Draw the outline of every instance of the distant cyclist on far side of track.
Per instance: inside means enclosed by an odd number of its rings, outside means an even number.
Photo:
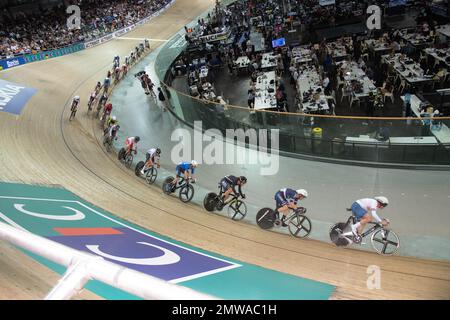
[[[183,162],[179,163],[176,167],[176,178],[172,181],[172,185],[176,185],[182,175],[184,175],[184,179],[186,180],[191,179],[195,182],[196,180],[193,176],[195,169],[198,165],[198,162],[194,160],[190,161],[192,162]]]
[[[228,175],[221,179],[219,183],[221,201],[224,203],[229,197],[232,192],[234,194],[238,196],[240,195],[244,200],[246,198],[245,194],[243,194],[242,190],[242,186],[246,184],[247,182],[247,178],[243,176],[237,177],[233,175]],[[238,193],[236,190],[236,185],[238,188]]]
[[[386,197],[382,196],[378,196],[374,198],[368,198],[360,199],[354,202],[351,207],[352,214],[357,218],[357,222],[351,226],[352,231],[355,236],[359,236],[363,231],[367,223],[372,222],[373,218],[379,223],[385,226],[389,223],[387,219],[381,219],[377,214],[377,209],[383,209],[389,205],[389,201]]]
[[[284,222],[286,218],[289,213],[289,209],[297,210],[298,206],[297,205],[298,201],[302,200],[308,197],[308,192],[304,189],[294,190],[289,188],[285,188],[278,191],[275,195],[275,199],[278,213],[282,215],[281,220],[283,228],[289,226]]]

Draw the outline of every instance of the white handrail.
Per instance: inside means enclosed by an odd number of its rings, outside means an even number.
[[[211,300],[217,298],[204,294],[198,292],[191,289],[166,282],[162,280],[145,274],[116,264],[106,260],[101,257],[70,248],[58,243],[16,228],[4,223],[0,222],[0,238],[29,251],[68,268],[64,276],[53,290],[47,295],[46,299],[50,300],[61,299],[69,299],[80,291],[89,279],[97,280],[142,298],[147,299],[176,300]]]

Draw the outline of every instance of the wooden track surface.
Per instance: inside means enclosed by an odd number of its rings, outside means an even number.
[[[336,285],[335,299],[450,299],[450,264],[446,262],[432,261],[401,257],[382,257],[372,253],[348,249],[339,249],[330,244],[309,240],[301,241],[285,235],[264,231],[255,226],[234,222],[220,216],[206,214],[204,210],[192,204],[185,205],[164,195],[159,187],[148,187],[116,161],[114,157],[105,153],[98,141],[100,133],[96,122],[85,114],[87,99],[96,82],[104,78],[115,54],[125,57],[136,44],[134,40],[114,40],[100,46],[63,57],[30,64],[2,72],[1,78],[39,89],[38,93],[33,97],[20,117],[0,112],[0,178],[4,181],[51,185],[58,184],[90,202],[122,218],[183,242],[239,260],[295,275]],[[0,299],[41,299],[59,277],[10,246],[0,242]],[[163,14],[125,36],[131,38],[167,39],[214,3],[210,0],[177,0],[175,4]],[[368,290],[366,286],[367,275],[366,270],[369,265],[378,265],[381,269],[381,290]],[[71,98],[78,93],[82,99],[76,120],[68,123]],[[84,292],[79,298],[96,298],[92,294]],[[151,42],[153,49],[163,42]]]

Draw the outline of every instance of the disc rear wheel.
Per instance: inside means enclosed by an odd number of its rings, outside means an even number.
[[[276,220],[276,214],[273,209],[269,208],[263,208],[257,213],[256,217],[256,221],[259,227],[265,230],[270,229],[273,227]]]

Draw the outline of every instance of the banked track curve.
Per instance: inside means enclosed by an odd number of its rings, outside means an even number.
[[[122,218],[180,241],[239,260],[299,276],[330,283],[338,287],[333,298],[432,298],[450,299],[450,266],[447,262],[431,261],[401,257],[384,258],[372,253],[355,250],[340,250],[329,244],[311,240],[300,241],[285,235],[260,230],[255,226],[233,222],[223,217],[204,213],[202,209],[192,204],[186,205],[164,195],[158,187],[149,187],[135,177],[131,170],[127,170],[111,155],[106,153],[99,142],[100,132],[95,122],[85,114],[85,99],[96,82],[103,78],[114,54],[126,55],[137,42],[129,40],[114,40],[100,46],[71,55],[12,69],[2,74],[2,78],[39,89],[19,118],[4,114],[0,115],[2,150],[8,150],[0,156],[2,166],[0,170],[3,181],[60,185],[88,201]],[[177,0],[174,5],[161,15],[125,36],[131,38],[166,39],[212,5],[214,1],[195,1]],[[377,265],[382,268],[382,290],[367,290],[366,284],[367,277],[366,270],[369,265]],[[76,120],[69,124],[67,110],[74,93],[80,94],[83,101]],[[34,292],[28,292],[24,297],[40,298],[47,288],[35,288]],[[14,279],[0,276],[0,288],[9,288]],[[2,254],[15,252],[9,248],[1,250]],[[50,281],[42,281],[41,286],[51,285]],[[162,43],[151,41],[152,48]],[[23,283],[23,278],[16,281]]]

